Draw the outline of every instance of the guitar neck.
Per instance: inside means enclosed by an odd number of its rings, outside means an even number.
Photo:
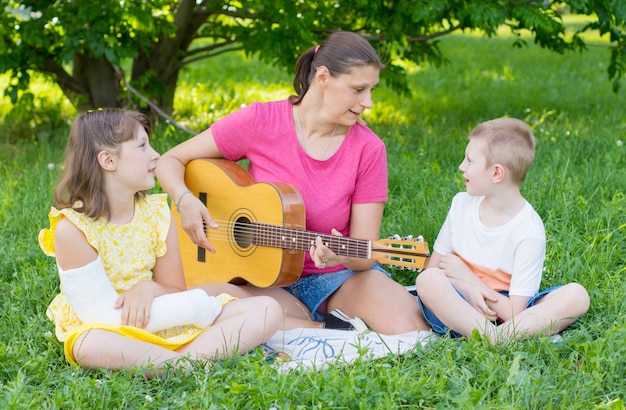
[[[291,228],[259,223],[253,223],[251,231],[253,244],[263,246],[303,251],[308,251],[315,242],[318,236],[322,238],[323,243],[337,255],[342,256],[368,259],[372,259],[372,241],[339,236]]]

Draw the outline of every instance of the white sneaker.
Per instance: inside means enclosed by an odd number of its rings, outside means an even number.
[[[360,318],[356,317],[352,318],[348,316],[343,312],[339,309],[335,309],[326,316],[325,321],[325,328],[331,329],[364,332],[368,330],[367,326]]]

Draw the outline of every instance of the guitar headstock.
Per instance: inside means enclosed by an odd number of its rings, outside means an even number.
[[[420,270],[425,268],[428,262],[430,255],[428,244],[421,235],[417,237],[410,236],[402,237],[395,235],[386,239],[381,239],[373,242],[372,247],[372,258],[380,263],[395,266],[404,269]]]

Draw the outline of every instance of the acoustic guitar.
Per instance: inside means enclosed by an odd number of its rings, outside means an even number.
[[[250,283],[259,287],[286,286],[295,282],[300,276],[304,262],[304,256],[319,235],[324,243],[337,255],[376,260],[380,263],[411,269],[421,269],[425,266],[430,255],[427,242],[396,238],[373,241],[344,237],[305,230],[305,209],[301,196],[291,184],[256,182],[249,173],[235,162],[221,159],[191,160],[185,168],[185,182],[190,191],[206,205],[212,217],[219,225],[218,229],[207,228],[207,236],[217,252],[211,253],[193,243],[181,226],[179,213],[172,209],[177,226],[181,253],[187,286],[193,286],[206,283]]]

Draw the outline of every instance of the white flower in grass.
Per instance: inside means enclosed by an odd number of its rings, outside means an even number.
[[[622,147],[623,145],[623,141],[621,140],[617,140],[617,141],[616,143],[618,147]]]
[[[149,395],[145,395],[145,397],[144,397],[146,402],[151,403],[155,400]]]
[[[53,170],[55,168],[55,164],[53,163],[48,163],[47,167],[48,167],[49,170]]]

